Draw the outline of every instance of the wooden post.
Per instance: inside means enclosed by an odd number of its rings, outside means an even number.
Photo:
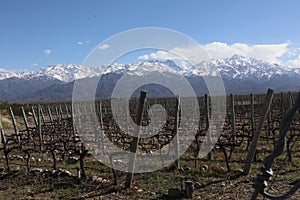
[[[208,100],[208,96],[206,93],[204,99],[205,103],[204,101],[205,105],[205,116],[206,126],[206,130],[208,130],[209,126],[209,109]]]
[[[251,128],[252,134],[254,132],[255,128],[254,112],[254,96],[252,92],[250,95],[251,100],[250,105],[251,103],[250,107],[251,105]]]
[[[293,104],[292,95],[290,91],[288,93],[288,110],[292,108],[293,106]]]
[[[99,101],[99,105],[98,109],[99,115],[98,114],[99,118],[99,122],[101,130],[103,129],[103,120],[102,107],[102,103],[103,102]]]
[[[86,178],[86,175],[84,167],[84,159],[86,155],[87,151],[85,148],[84,144],[82,143],[81,143],[80,158],[79,157],[80,165],[80,169],[82,177],[82,178]]]
[[[29,136],[30,134],[29,127],[27,119],[23,106],[22,105],[21,110],[23,117],[24,122],[26,130]]]
[[[51,123],[53,123],[53,118],[51,110],[52,109],[48,106],[50,105],[47,106],[48,114],[49,118]]]
[[[284,103],[284,94],[285,93],[281,92],[281,102],[280,100],[281,104],[281,115],[283,116],[285,112]]]
[[[1,141],[3,145],[3,150],[2,148],[5,158],[5,162],[4,167],[5,165],[5,170],[8,171],[10,170],[9,163],[8,153],[7,148],[7,143],[5,135],[2,124],[1,119],[2,121],[1,111],[0,109],[0,127]]]
[[[34,121],[37,129],[38,129],[38,123],[36,113],[34,107],[32,106],[31,108],[33,116]]]
[[[0,111],[0,127],[1,141],[4,147],[5,145],[6,147],[6,139],[5,134],[3,128],[2,122],[2,118],[1,109]]]
[[[291,197],[300,187],[300,182],[299,180],[295,182],[292,184],[293,186],[287,193],[280,196],[275,196],[268,194],[265,190],[268,185],[267,181],[274,180],[275,177],[276,179],[277,174],[275,175],[273,174],[272,167],[276,158],[281,155],[283,154],[286,144],[286,135],[296,113],[300,108],[300,93],[298,93],[298,95],[294,105],[287,113],[286,115],[282,117],[282,120],[280,124],[280,131],[279,138],[271,154],[270,154],[263,160],[264,167],[261,168],[262,173],[257,175],[257,177],[253,187],[255,190],[252,195],[251,200],[256,200],[259,193],[270,198],[271,199],[287,199]],[[271,184],[272,185],[273,181]]]
[[[118,186],[116,185],[118,184],[117,181],[118,177],[117,176],[116,170],[114,169],[113,160],[113,154],[109,156],[110,159],[110,163],[113,175],[114,183],[114,185]]]
[[[266,131],[267,133],[267,137],[268,139],[271,135],[272,123],[272,110],[270,109],[268,113],[268,120],[267,118],[268,126],[268,130]]]
[[[80,114],[80,112],[79,108],[77,108],[77,112],[76,112],[72,109],[75,109],[76,107],[72,107],[71,117],[72,125],[73,139],[74,140],[76,140],[76,129],[74,123],[75,112],[76,114],[77,113],[78,116]]]
[[[102,107],[102,103],[103,102],[99,101],[99,106],[98,110],[99,114],[99,118],[100,132],[101,130],[100,134],[101,146],[102,152],[104,155],[104,149],[105,151],[104,144],[104,137],[103,122]]]
[[[204,101],[205,105],[205,114],[206,128],[206,132],[209,144],[211,144],[211,135],[210,131],[208,134],[209,128],[209,103],[208,96],[206,93],[204,99],[205,103]],[[212,159],[211,150],[207,155],[207,159],[210,160]]]
[[[40,111],[41,123],[44,124],[45,122],[45,116],[44,115],[42,106],[40,107]]]
[[[56,115],[56,118],[59,122],[60,118],[59,111],[57,105],[55,108],[56,113],[55,111]]]
[[[239,98],[237,106],[240,105],[240,113],[245,113],[244,110],[244,105],[246,102],[242,96],[239,96]],[[243,114],[239,114],[239,121],[242,122],[244,115]]]
[[[186,198],[191,199],[193,198],[194,188],[193,182],[191,180],[187,180],[185,183],[185,194]]]
[[[69,108],[68,110],[68,105],[66,104],[65,103],[66,115],[68,119],[70,117]]]
[[[43,141],[42,130],[41,123],[42,125],[41,118],[41,108],[39,104],[38,107],[38,130],[37,128],[39,136],[40,148],[40,153],[42,153],[43,149]]]
[[[235,125],[235,111],[234,104],[235,106],[234,95],[232,94],[230,94],[231,104],[231,126],[232,140],[232,144],[234,145],[236,144],[236,140]]]
[[[60,117],[62,120],[64,118],[63,113],[63,111],[61,105],[59,105],[58,109]]]
[[[256,131],[253,134],[252,140],[248,154],[246,160],[243,171],[244,175],[248,175],[249,174],[251,165],[255,154],[258,142],[264,123],[265,120],[271,104],[273,96],[273,91],[272,89],[268,89],[268,91],[265,100],[261,115],[257,127]]]
[[[129,129],[129,125],[128,121],[129,123],[130,113],[130,107],[129,105],[129,109],[124,109],[126,110],[125,119],[127,123],[126,124],[126,133],[129,134],[130,134],[129,131],[130,131]]]
[[[137,116],[137,125],[138,125],[137,130],[135,130],[136,135],[137,133],[137,137],[133,137],[133,138],[130,149],[131,154],[130,154],[129,158],[128,171],[126,179],[125,186],[127,188],[131,188],[134,171],[135,165],[136,156],[136,152],[138,147],[138,143],[140,130],[140,126],[142,125],[142,119],[145,102],[147,93],[145,91],[141,91],[140,95],[138,111]]]
[[[21,139],[19,134],[19,130],[18,130],[16,121],[13,111],[11,107],[9,107],[10,113],[14,128],[15,133],[17,136],[18,144],[21,144]]]
[[[173,133],[176,138],[176,142],[174,139],[175,146],[174,144],[175,148],[175,158],[176,156],[175,165],[178,170],[180,168],[179,157],[180,154],[179,149],[179,139],[178,128],[179,124],[180,110],[180,98],[181,97],[177,96],[176,105],[176,112],[174,126],[174,133]]]

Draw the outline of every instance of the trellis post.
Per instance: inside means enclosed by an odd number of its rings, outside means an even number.
[[[140,131],[140,127],[142,124],[142,119],[145,102],[147,93],[145,91],[141,91],[140,95],[138,111],[137,116],[137,126],[138,126],[135,132],[137,135],[137,137],[133,137],[132,144],[131,142],[130,150],[131,154],[129,156],[128,172],[127,175],[125,185],[126,188],[131,188],[134,171],[136,158],[136,153],[138,146],[139,137]]]
[[[19,144],[21,144],[21,140],[18,128],[17,127],[16,120],[13,112],[12,107],[9,107],[9,109],[11,117],[13,124],[14,130],[17,137],[18,143]]]
[[[29,134],[30,134],[28,122],[25,112],[23,107],[22,105],[21,110],[22,114],[25,126],[27,132],[29,136]]]
[[[206,128],[207,136],[209,144],[211,144],[211,134],[209,128],[209,101],[208,96],[206,93],[204,97],[205,109],[205,116]],[[210,151],[207,155],[207,159],[210,160],[212,159],[212,155]]]
[[[178,169],[180,168],[179,157],[180,154],[179,149],[179,139],[178,128],[179,124],[180,110],[180,96],[177,96],[176,105],[175,121],[174,124],[174,134],[173,132],[175,139],[176,137],[176,142],[174,139],[175,147],[175,159],[176,157],[175,164],[176,168]]]
[[[39,104],[38,107],[38,118],[37,116],[38,124],[38,133],[39,135],[40,149],[41,154],[43,151],[43,140],[42,129],[41,114],[41,108]]]
[[[234,95],[232,94],[230,94],[231,104],[231,128],[232,138],[232,142],[235,146],[236,142],[236,138],[235,127],[235,111],[234,104],[235,106]]]
[[[243,170],[244,175],[248,175],[250,171],[251,164],[253,160],[256,150],[259,138],[264,124],[265,119],[266,121],[267,114],[269,110],[273,95],[273,91],[272,89],[268,89],[267,95],[266,95],[264,104],[260,118],[256,130],[253,134],[252,141],[250,147]]]

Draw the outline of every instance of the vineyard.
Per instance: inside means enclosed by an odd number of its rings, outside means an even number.
[[[219,105],[225,112],[221,132],[218,132],[218,137],[214,137],[215,125],[213,121],[213,98],[207,95],[200,97],[195,101],[179,97],[174,98],[148,99],[142,91],[140,99],[130,99],[128,113],[123,113],[121,100],[103,100],[94,102],[66,102],[31,104],[0,104],[1,111],[0,124],[1,141],[0,146],[0,199],[184,199],[248,199],[255,198],[262,199],[264,191],[268,195],[285,195],[293,199],[300,199],[300,191],[295,190],[300,187],[300,147],[300,95],[291,92],[274,94],[270,89],[266,94],[230,95],[223,97],[227,102]],[[160,109],[165,108],[165,121],[155,121],[154,126],[137,130],[129,126],[131,120],[136,124],[146,127],[153,121],[155,115],[164,116]],[[215,140],[216,143],[211,152],[201,158],[199,153],[202,146]],[[127,155],[122,151],[150,155],[146,163],[143,156],[138,156],[132,160],[135,165],[131,166]],[[192,122],[184,120],[182,102],[188,105],[186,113],[191,113]],[[133,170],[138,168],[149,169],[147,173],[130,173],[130,166]],[[111,153],[110,146],[116,147],[121,151]],[[188,143],[181,140],[188,137],[192,141]],[[112,101],[121,106],[111,107]],[[150,137],[141,137],[146,131]],[[116,120],[117,114],[122,124]],[[186,137],[176,137],[177,133]],[[264,185],[264,181],[268,181],[268,186]],[[153,105],[160,105],[155,110]],[[217,116],[223,116],[221,111]],[[195,117],[193,113],[200,113]],[[103,165],[102,159],[107,161]],[[180,149],[186,149],[183,153]]]

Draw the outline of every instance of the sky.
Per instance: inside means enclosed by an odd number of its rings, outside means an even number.
[[[0,0],[0,68],[10,70],[34,70],[56,64],[81,64],[92,49],[111,36],[130,29],[146,27],[158,27],[171,29],[182,33],[196,40],[212,58],[224,58],[237,54],[295,67],[300,67],[300,1],[296,0],[225,0],[147,0],[42,0]],[[141,56],[151,58],[161,58],[159,52]],[[110,45],[102,44],[103,50],[108,49]]]

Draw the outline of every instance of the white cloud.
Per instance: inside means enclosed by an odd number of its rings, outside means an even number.
[[[150,59],[149,55],[145,55],[147,54],[140,56],[137,58],[140,60],[146,60]]]
[[[53,51],[49,49],[45,49],[47,50],[44,50],[44,54],[48,57],[52,52]]]
[[[200,46],[195,46],[191,47],[179,47],[171,49],[170,52],[160,50],[154,53],[143,55],[138,58],[139,59],[149,59],[168,60],[166,59],[175,60],[187,60],[195,63],[195,64],[208,59],[208,57],[207,55]]]
[[[154,53],[152,53],[148,55],[147,54],[145,55],[140,56],[139,59],[151,59],[160,60],[175,59],[179,59],[179,57],[175,55],[165,51],[160,51],[162,50],[158,51]]]
[[[213,58],[221,59],[224,58],[233,56],[234,54],[238,54],[247,57],[251,57],[262,60],[272,63],[281,63],[280,57],[284,56],[285,54],[289,52],[289,44],[288,42],[279,44],[266,44],[250,45],[242,43],[235,43],[231,45],[229,45],[225,43],[217,42],[212,42],[214,43],[210,43],[203,46],[204,50]]]
[[[89,44],[90,43],[89,39],[88,41],[78,41],[77,43],[78,45],[82,45]]]
[[[230,44],[219,42],[213,42],[202,46],[202,50],[199,46],[196,47],[184,48],[174,48],[168,52],[159,50],[159,51],[149,54],[141,55],[138,59],[142,60],[155,59],[166,60],[168,59],[181,61],[185,59],[194,63],[199,63],[200,61],[205,59],[205,56],[199,59],[199,55],[204,55],[203,51],[207,53],[210,58],[217,59],[222,59],[226,58],[231,57],[235,54],[241,55],[249,58],[252,57],[256,59],[265,61],[265,62],[281,64],[287,66],[300,68],[300,48],[295,46],[291,41],[288,41],[284,43],[274,44],[262,44],[250,45],[243,43],[238,43]]]
[[[286,63],[291,67],[300,68],[300,55],[298,55],[298,57],[296,59],[290,60]]]
[[[98,48],[98,49],[103,50],[108,49],[110,46],[107,44],[102,44],[104,45],[100,45]]]
[[[10,71],[9,70],[2,68],[0,68],[0,73],[4,73],[3,72],[5,73]]]
[[[33,63],[32,66],[38,66],[38,63]]]

